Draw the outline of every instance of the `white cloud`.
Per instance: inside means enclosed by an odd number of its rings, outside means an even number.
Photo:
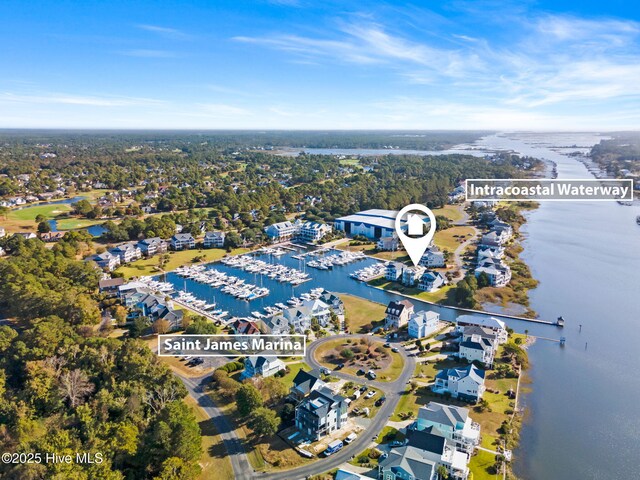
[[[154,105],[160,105],[165,102],[156,99],[117,96],[85,96],[60,93],[28,94],[17,94],[9,92],[0,93],[0,103],[17,103],[40,104],[61,104],[85,106],[98,107],[116,107]]]
[[[179,40],[184,40],[192,38],[192,36],[177,29],[173,28],[147,24],[138,24],[137,28],[168,38]]]

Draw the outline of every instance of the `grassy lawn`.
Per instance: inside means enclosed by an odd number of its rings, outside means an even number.
[[[188,396],[183,401],[192,408],[200,427],[202,435],[202,445],[203,453],[199,463],[202,469],[199,480],[203,480],[216,477],[221,480],[232,480],[234,477],[233,469],[222,440],[215,429],[213,423],[195,401],[192,397]]]
[[[449,292],[454,289],[456,285],[449,284],[439,289],[435,292],[425,292],[412,287],[407,287],[397,282],[392,282],[382,277],[381,278],[375,279],[369,282],[369,285],[387,290],[392,290],[406,295],[410,295],[419,299],[435,303],[449,304]]]
[[[369,357],[363,358],[366,354],[364,351],[367,347],[358,341],[348,342],[348,339],[340,338],[327,342],[320,346],[315,352],[315,357],[317,361],[328,368],[333,369],[340,363],[346,364],[341,371],[351,375],[357,375],[357,371],[361,369],[366,371],[374,369],[377,375],[377,381],[393,381],[398,378],[402,371],[403,367],[403,360],[401,355],[383,347],[383,342],[378,340],[371,339],[373,344],[370,350],[371,354],[379,355],[374,359]],[[338,353],[344,348],[349,348],[353,350],[359,348],[363,350],[360,354],[356,353],[356,357],[351,360],[347,360],[341,357]],[[372,351],[378,348],[383,348],[387,355],[386,358],[383,354]],[[366,382],[365,376],[361,381]],[[376,364],[380,368],[374,368]]]
[[[307,364],[301,361],[301,362],[291,364],[287,364],[287,367],[291,370],[285,376],[279,379],[289,390],[293,385],[293,380],[297,374],[300,370],[309,371],[312,370]]]
[[[183,265],[191,263],[194,257],[204,257],[204,262],[212,262],[220,259],[228,253],[223,249],[194,249],[192,250],[186,250],[175,252],[169,252],[169,260],[163,269],[166,271],[171,271]],[[153,275],[159,273],[158,267],[159,257],[155,256],[147,259],[142,259],[124,266],[118,267],[117,272],[123,274],[126,279],[136,276]],[[246,253],[250,249],[240,248],[232,251],[229,255],[234,255]]]
[[[472,227],[460,226],[456,226],[443,230],[438,230],[434,237],[435,244],[442,250],[448,250],[452,252],[470,236],[474,236],[474,230]]]
[[[103,219],[94,219],[94,220],[79,218],[66,218],[62,219],[58,219],[56,223],[57,223],[57,230],[68,230],[84,228],[104,223],[106,221]]]
[[[341,294],[339,295],[343,302],[345,307],[347,328],[354,333],[366,333],[363,327],[373,323],[375,325],[384,319],[386,306],[378,303],[347,294]]]
[[[463,206],[461,205],[446,205],[444,207],[432,210],[435,215],[441,215],[446,217],[450,219],[451,221],[456,222],[462,219],[464,215]]]
[[[469,464],[470,471],[473,473],[473,480],[494,480],[497,476],[494,474],[490,474],[488,470],[495,462],[495,455],[484,451],[477,451],[475,455],[471,457]]]
[[[380,444],[383,443],[388,443],[394,440],[404,440],[405,435],[400,432],[395,428],[390,426],[385,426],[377,437],[376,442]]]

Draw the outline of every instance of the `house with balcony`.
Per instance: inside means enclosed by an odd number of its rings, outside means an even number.
[[[264,228],[265,233],[271,242],[277,243],[291,240],[295,236],[296,236],[299,230],[299,225],[293,223],[289,221],[285,221],[270,225]]]
[[[296,407],[295,412],[295,424],[296,428],[304,437],[310,441],[315,441],[344,427],[348,421],[347,403],[345,398],[335,393],[327,387],[324,386],[310,392]]]
[[[428,270],[429,271],[424,272],[420,278],[417,288],[422,291],[430,292],[434,292],[446,285],[447,281],[445,277],[439,272],[432,271]]]
[[[417,420],[408,428],[421,431],[428,430],[437,435],[440,435],[454,442],[456,449],[472,455],[474,449],[480,442],[480,425],[472,420],[469,414],[469,409],[451,405],[447,405],[431,401],[425,406],[419,408]]]
[[[300,401],[306,397],[312,392],[328,386],[321,378],[320,372],[316,370],[307,371],[300,369],[293,380],[293,385],[290,390],[290,396],[297,401]]]
[[[267,377],[275,375],[277,373],[286,369],[284,362],[280,359],[276,357],[254,356],[249,356],[244,360],[245,368],[241,376],[242,379],[252,378],[256,376]]]
[[[396,262],[387,262],[385,270],[385,279],[391,281],[397,281],[401,279],[403,271],[405,267],[404,263]]]
[[[493,332],[495,334],[498,344],[503,344],[507,342],[508,338],[508,333],[506,323],[498,318],[485,315],[461,315],[456,318],[456,330],[463,335],[467,328],[473,326],[482,327],[484,330]]]
[[[376,243],[376,247],[378,251],[397,251],[400,247],[400,243],[398,237],[395,235],[389,236],[380,238]]]
[[[142,253],[140,249],[135,242],[128,242],[120,245],[110,250],[111,253],[120,257],[121,264],[128,263],[139,259],[142,257]]]
[[[413,267],[405,267],[402,272],[401,283],[406,286],[413,287],[418,284],[420,279],[425,271],[425,268],[421,266]]]
[[[168,248],[167,242],[159,237],[153,237],[145,239],[139,241],[137,245],[140,250],[144,256],[149,257],[153,256],[157,254],[162,254],[167,252]]]
[[[465,334],[459,346],[459,358],[467,360],[469,362],[479,362],[490,369],[493,364],[496,348],[495,344],[488,338],[482,336],[482,334],[475,333],[471,334]]]
[[[475,403],[481,399],[485,389],[484,383],[485,379],[485,371],[476,367],[475,365],[470,364],[465,367],[460,367],[441,370],[436,375],[432,391],[439,394],[449,394],[453,398]]]
[[[196,243],[195,239],[191,233],[176,233],[170,240],[170,245],[173,250],[180,250],[191,249],[195,248]]]
[[[211,231],[205,233],[203,244],[205,248],[223,248],[225,243],[226,236],[225,232],[221,231]]]
[[[419,264],[424,267],[429,268],[441,268],[446,266],[445,258],[443,252],[434,247],[429,249],[425,252],[420,260]]]
[[[119,255],[115,255],[108,251],[102,252],[104,253],[93,255],[92,259],[99,267],[104,269],[108,271],[112,271],[116,269],[121,263]]]
[[[315,243],[322,239],[324,236],[332,231],[332,226],[327,224],[309,221],[299,224],[297,235],[298,239],[302,241],[311,243]]]
[[[412,314],[408,321],[408,333],[409,337],[419,339],[431,336],[438,328],[440,317],[439,313],[431,311],[420,311]]]

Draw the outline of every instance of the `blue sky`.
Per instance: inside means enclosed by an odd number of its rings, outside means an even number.
[[[283,129],[470,129],[599,130],[640,129],[640,7],[617,0],[602,2],[575,1],[535,2],[464,1],[380,2],[285,0],[134,1],[4,0],[0,5],[0,128],[27,127],[84,128]]]

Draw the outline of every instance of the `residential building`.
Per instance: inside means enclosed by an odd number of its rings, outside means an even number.
[[[474,335],[487,340],[490,342],[494,349],[497,349],[499,345],[498,336],[493,330],[481,326],[475,325],[467,326],[462,328],[462,341],[468,340]]]
[[[485,378],[485,371],[476,367],[475,365],[471,364],[465,367],[462,367],[440,370],[435,377],[435,382],[432,388],[432,392],[443,394],[448,393],[454,398],[472,402],[476,402],[480,400],[485,390],[484,382]]]
[[[394,236],[383,237],[379,239],[376,245],[378,251],[397,251],[400,247],[400,243],[398,238],[395,234]]]
[[[385,279],[392,281],[397,281],[402,278],[402,273],[405,267],[405,265],[399,262],[388,262],[386,265],[385,275]]]
[[[490,286],[502,288],[507,285],[510,281],[512,277],[511,270],[509,266],[505,264],[500,260],[492,260],[484,259],[481,265],[480,265],[473,271],[476,278],[483,274],[487,276]]]
[[[469,362],[477,361],[489,368],[492,366],[495,354],[495,344],[489,339],[484,337],[480,334],[473,334],[469,335],[463,335],[463,338],[459,346],[459,356],[461,359],[465,359]]]
[[[469,455],[456,449],[454,443],[445,437],[427,431],[413,430],[407,430],[406,445],[390,449],[388,457],[379,462],[379,478],[386,480],[441,480],[437,472],[441,465],[447,470],[450,479],[461,480],[466,480],[469,475],[468,463]]]
[[[416,421],[409,428],[421,431],[430,429],[432,434],[440,435],[454,442],[456,449],[471,454],[480,441],[480,425],[472,420],[470,416],[467,408],[450,405],[446,405],[431,401],[427,405],[420,408],[418,414]]]
[[[5,237],[6,233],[5,229],[2,227],[0,227],[0,238],[1,238]]]
[[[457,317],[456,322],[456,330],[462,334],[464,334],[465,328],[471,326],[478,326],[493,332],[497,338],[498,344],[503,344],[507,342],[508,338],[508,334],[505,322],[495,317],[483,315],[462,315]]]
[[[431,311],[419,311],[412,314],[408,321],[408,337],[421,339],[432,335],[438,328],[440,318],[439,313]]]
[[[128,243],[124,243],[110,250],[111,254],[119,256],[121,264],[130,262],[141,258],[142,254],[140,249],[135,242],[129,242]]]
[[[429,248],[423,255],[419,263],[422,266],[429,268],[441,268],[446,266],[445,258],[444,257],[444,253],[436,248]]]
[[[1,257],[5,255],[6,255],[6,251],[0,246],[0,257]]]
[[[447,282],[446,278],[439,272],[432,271],[428,271],[424,272],[420,278],[417,288],[422,291],[430,292],[434,292],[445,285]]]
[[[347,404],[344,397],[336,394],[325,386],[312,391],[296,406],[295,413],[295,424],[298,431],[306,438],[311,441],[316,441],[322,437],[342,428],[346,424],[348,416],[347,409]]]
[[[44,242],[57,242],[64,238],[66,232],[46,232],[41,234],[40,235],[40,239]]]
[[[331,225],[315,222],[308,221],[301,224],[297,233],[298,238],[303,241],[307,242],[314,243],[322,239],[324,236],[332,231]]]
[[[203,242],[205,248],[220,248],[224,247],[226,235],[224,231],[212,231],[206,233],[204,237],[204,244]]]
[[[261,334],[260,330],[254,322],[243,319],[236,319],[231,326],[235,334],[240,335],[252,335]]]
[[[293,385],[290,390],[290,394],[295,400],[300,401],[314,391],[327,386],[327,384],[321,379],[319,370],[312,370],[308,372],[300,369],[293,380]]]
[[[417,285],[422,275],[426,268],[419,266],[414,267],[405,267],[402,272],[401,283],[406,286],[413,287]]]
[[[100,267],[108,271],[112,271],[116,269],[121,263],[119,255],[114,255],[108,251],[102,252],[104,253],[94,255],[92,258],[95,263]]]
[[[286,309],[281,313],[261,320],[262,330],[267,333],[275,335],[292,333],[292,331],[302,334],[311,328],[311,323],[313,318],[317,319],[319,323],[322,327],[326,327],[330,321],[332,312],[336,314],[339,320],[344,320],[344,308],[342,300],[335,294],[325,290],[318,299],[314,299],[303,301],[301,305]]]
[[[385,329],[398,329],[408,324],[408,320],[414,311],[414,305],[408,300],[403,300],[401,301],[391,301],[388,305],[385,312]]]
[[[114,295],[114,296],[118,294],[118,288],[125,283],[123,278],[107,278],[99,281],[98,288],[99,286],[99,292],[110,295]]]
[[[275,357],[255,356],[248,356],[245,360],[245,368],[241,376],[243,378],[251,378],[255,376],[269,377],[274,375],[277,373],[286,369],[284,362],[280,359]]]
[[[279,242],[288,241],[292,239],[298,232],[299,226],[289,221],[284,221],[267,226],[264,230],[270,241],[275,242]]]
[[[189,233],[176,233],[170,240],[170,244],[172,249],[176,250],[180,250],[189,249],[195,248],[195,243],[196,245],[195,238]]]
[[[31,232],[16,232],[14,235],[14,237],[20,236],[26,240],[33,239],[37,238],[37,235],[35,233]]]
[[[137,245],[140,250],[144,256],[149,257],[167,252],[168,246],[166,241],[158,237],[154,237],[145,239],[139,241]]]

